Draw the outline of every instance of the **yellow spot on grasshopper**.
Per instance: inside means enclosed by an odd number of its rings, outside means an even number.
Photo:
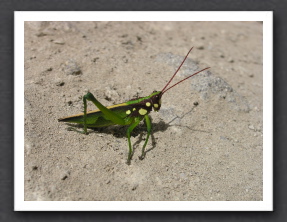
[[[132,111],[128,110],[126,112],[127,115],[131,114],[131,112]]]
[[[151,105],[150,101],[149,103],[148,101],[146,104],[147,107],[150,107]]]
[[[135,109],[137,108],[133,108],[133,111],[137,110]]]
[[[157,108],[158,108],[158,104],[154,104],[154,107]]]
[[[139,110],[139,114],[141,115],[145,115],[147,112],[148,111],[142,108]]]

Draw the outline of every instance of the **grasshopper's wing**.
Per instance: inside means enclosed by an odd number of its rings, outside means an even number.
[[[110,120],[109,120],[99,109],[87,112],[87,126],[90,127],[102,127],[111,125],[115,125],[115,123]],[[128,117],[130,114],[133,107],[132,106],[127,104],[128,103],[121,103],[123,104],[119,104],[107,107],[109,109],[114,112],[123,119]],[[57,121],[63,122],[66,122],[83,124],[84,118],[84,113],[80,113],[80,114],[75,115],[62,118]]]

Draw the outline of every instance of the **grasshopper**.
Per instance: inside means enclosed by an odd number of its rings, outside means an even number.
[[[129,150],[128,154],[127,163],[129,166],[132,156],[133,152],[133,148],[131,144],[131,133],[136,126],[144,119],[147,127],[147,136],[144,144],[142,148],[142,153],[140,157],[141,161],[146,156],[145,148],[148,142],[151,133],[152,127],[151,121],[148,114],[153,110],[157,112],[161,109],[161,99],[163,95],[167,91],[180,83],[205,70],[211,68],[209,67],[205,68],[187,77],[173,85],[169,87],[168,86],[184,63],[188,56],[192,48],[191,48],[180,65],[175,72],[171,78],[161,91],[155,91],[148,96],[134,99],[128,101],[123,103],[111,106],[106,107],[97,100],[92,93],[88,92],[87,94],[83,96],[84,113],[79,114],[66,117],[58,119],[59,122],[65,122],[83,124],[83,131],[80,132],[87,135],[87,128],[91,128],[104,127],[112,125],[129,125],[127,132],[128,146]],[[93,102],[98,109],[91,111],[87,112],[87,101]]]

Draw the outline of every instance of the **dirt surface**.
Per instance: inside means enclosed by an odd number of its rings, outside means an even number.
[[[258,22],[25,22],[25,200],[159,200],[200,200],[259,201],[263,199],[263,165],[262,161],[263,149],[263,126],[262,23]],[[146,128],[144,122],[132,133],[132,140],[135,150],[130,166],[126,164],[128,149],[126,134],[127,127],[117,126],[98,129],[89,129],[89,135],[84,135],[67,129],[69,124],[57,122],[59,118],[83,112],[82,98],[88,90],[106,106],[121,103],[137,97],[147,96],[155,90],[161,90],[170,78],[192,46],[194,47],[188,59],[172,83],[174,83],[205,67],[211,67],[209,70],[191,78],[170,90],[162,97],[162,110],[150,114],[153,124],[153,134],[147,146],[148,151],[144,160],[138,160],[146,135]],[[89,103],[88,110],[96,109],[93,104]]]

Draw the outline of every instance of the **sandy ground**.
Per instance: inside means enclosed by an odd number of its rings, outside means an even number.
[[[262,179],[263,165],[262,160],[263,130],[262,23],[258,22],[25,22],[25,200],[204,200],[235,200],[258,201],[262,200],[263,183]],[[117,126],[93,130],[89,128],[89,135],[84,135],[68,130],[69,124],[57,122],[58,118],[80,113],[83,109],[82,97],[88,90],[106,106],[121,103],[133,98],[150,95],[154,90],[161,90],[177,68],[191,46],[195,46],[187,61],[173,82],[178,81],[198,70],[207,67],[211,67],[209,71],[196,76],[168,91],[162,99],[162,108],[158,113],[152,112],[153,134],[148,144],[146,157],[143,161],[138,159],[146,134],[146,128],[143,122],[133,133],[132,140],[135,150],[130,166],[126,164],[128,149],[126,134],[127,127]],[[87,109],[96,109],[90,102]]]

